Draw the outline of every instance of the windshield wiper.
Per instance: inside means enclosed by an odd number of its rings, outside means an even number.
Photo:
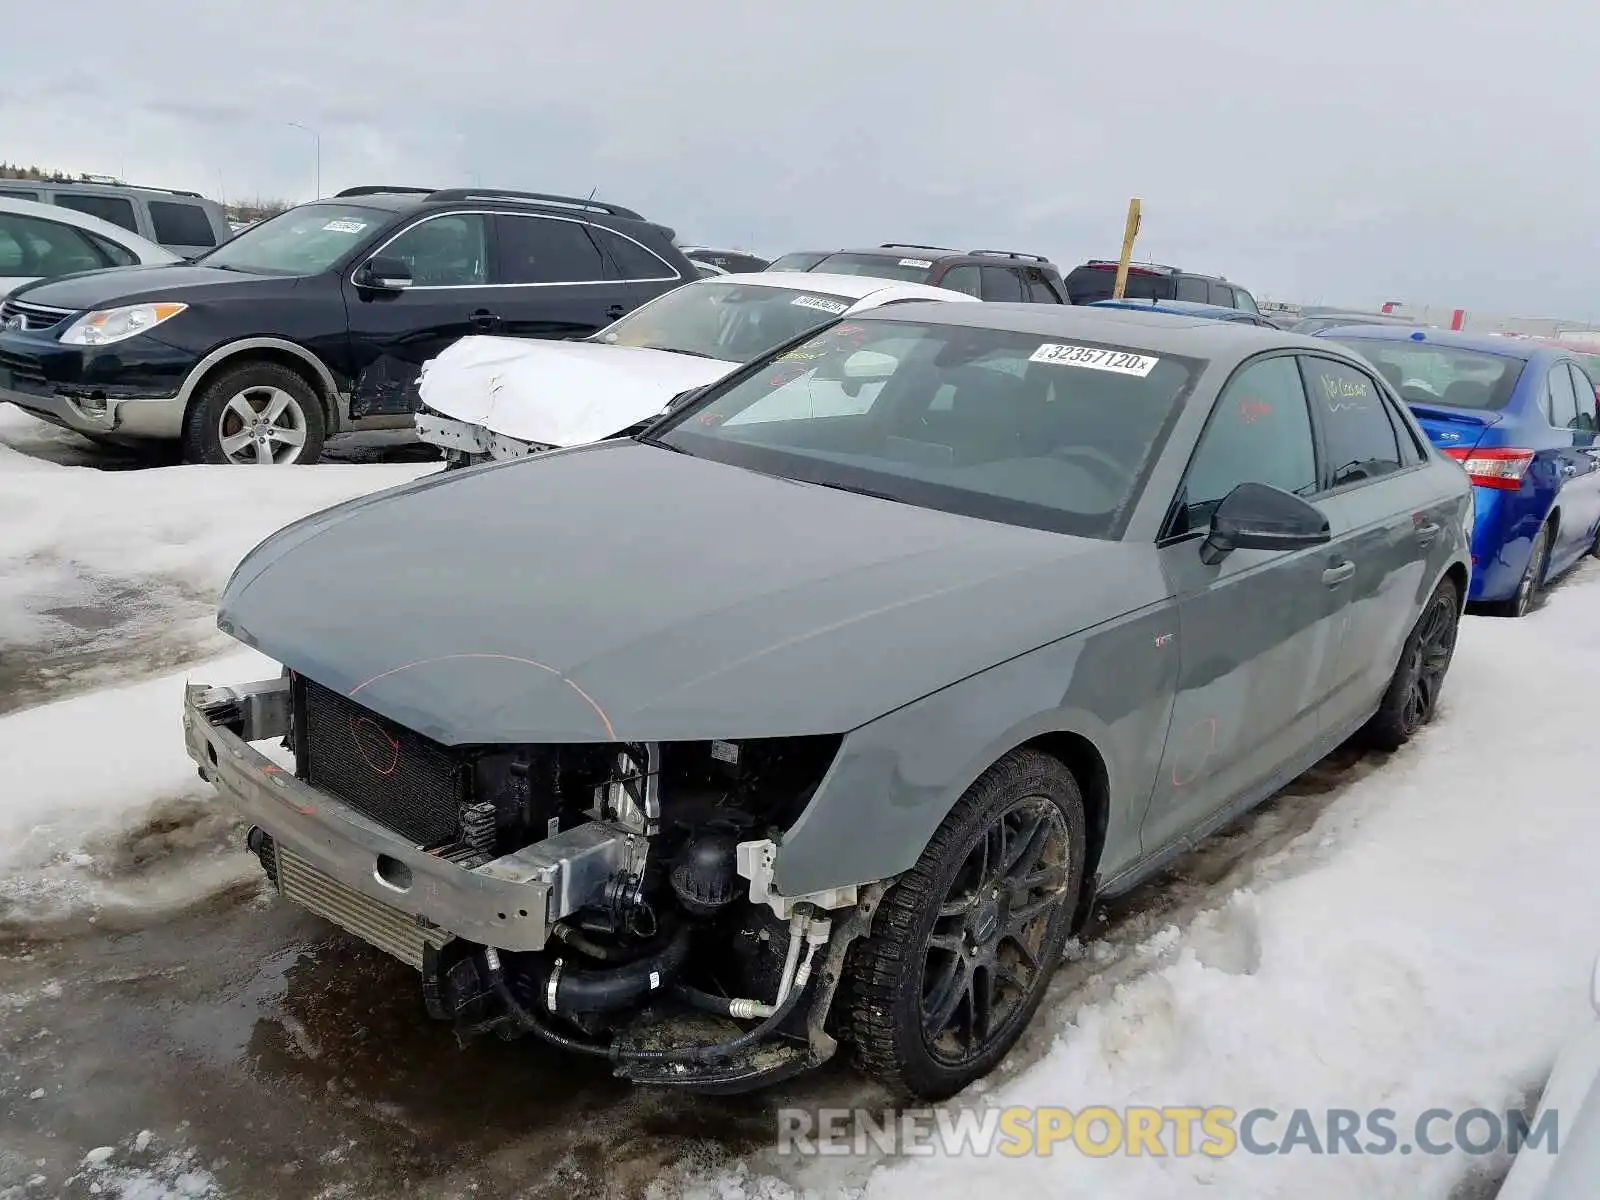
[[[673,353],[705,359],[713,359],[715,356],[709,353],[696,350],[675,347],[663,346],[650,348],[666,351]]]
[[[900,498],[886,492],[857,485],[823,481],[794,479],[790,477],[792,482],[847,492],[870,497],[903,503]]]

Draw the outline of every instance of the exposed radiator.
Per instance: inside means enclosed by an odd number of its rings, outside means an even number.
[[[304,721],[304,767],[307,781],[421,847],[436,848],[457,840],[462,806],[467,800],[467,771],[461,759],[444,746],[381,717],[348,698],[306,679],[297,718]]]

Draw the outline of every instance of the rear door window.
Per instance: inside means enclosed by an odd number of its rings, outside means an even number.
[[[1545,410],[1551,426],[1558,429],[1571,429],[1576,427],[1578,412],[1571,374],[1564,363],[1559,363],[1546,374]]]
[[[196,204],[180,202],[151,200],[148,204],[155,240],[164,246],[198,246],[211,247],[216,244],[215,235],[205,210]]]
[[[940,280],[939,287],[960,292],[982,299],[979,267],[971,263],[950,268]]]
[[[1594,433],[1597,428],[1596,395],[1594,385],[1582,369],[1575,364],[1568,364],[1571,371],[1577,408],[1577,430]]]
[[[607,275],[600,251],[582,222],[521,214],[497,214],[495,218],[498,241],[499,282],[507,284],[558,283],[597,283],[606,281]]]
[[[982,300],[994,302],[1022,302],[1024,298],[1021,278],[1014,270],[1004,267],[983,266],[981,270],[982,290]]]
[[[129,198],[90,194],[78,194],[59,190],[55,195],[55,202],[58,206],[71,209],[100,218],[131,232],[139,232],[133,205]]]
[[[35,191],[27,190],[0,188],[0,196],[11,198],[28,200],[37,202],[39,199],[39,193]]]
[[[1397,471],[1404,465],[1396,432],[1374,379],[1352,366],[1308,355],[1302,359],[1308,393],[1323,430],[1326,458],[1326,477],[1329,488],[1337,488]]]
[[[1198,278],[1184,276],[1177,278],[1175,290],[1175,299],[1180,301],[1206,303],[1210,302],[1206,281]]]

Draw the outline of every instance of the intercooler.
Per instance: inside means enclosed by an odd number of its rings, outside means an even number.
[[[296,738],[300,772],[307,781],[421,847],[433,849],[456,841],[471,778],[467,765],[447,748],[419,734],[388,721],[350,699],[301,676],[295,689]]]
[[[375,947],[419,970],[424,966],[424,944],[442,945],[451,935],[439,930],[425,930],[409,915],[353,890],[323,873],[280,844],[274,843],[275,877],[280,894],[286,899],[336,924]]]

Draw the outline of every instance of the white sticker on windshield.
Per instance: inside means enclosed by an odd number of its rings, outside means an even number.
[[[322,229],[325,231],[354,234],[362,232],[366,228],[368,223],[363,221],[347,219],[336,219],[325,223]]]
[[[848,303],[810,295],[802,295],[796,297],[791,303],[796,306],[804,307],[836,315],[844,312],[850,307]]]
[[[933,265],[931,261],[912,258],[900,258],[897,265],[904,267],[923,268],[929,268]]]
[[[1142,377],[1146,377],[1161,360],[1156,357],[1091,347],[1061,344],[1044,343],[1030,356],[1029,361],[1073,366]]]

